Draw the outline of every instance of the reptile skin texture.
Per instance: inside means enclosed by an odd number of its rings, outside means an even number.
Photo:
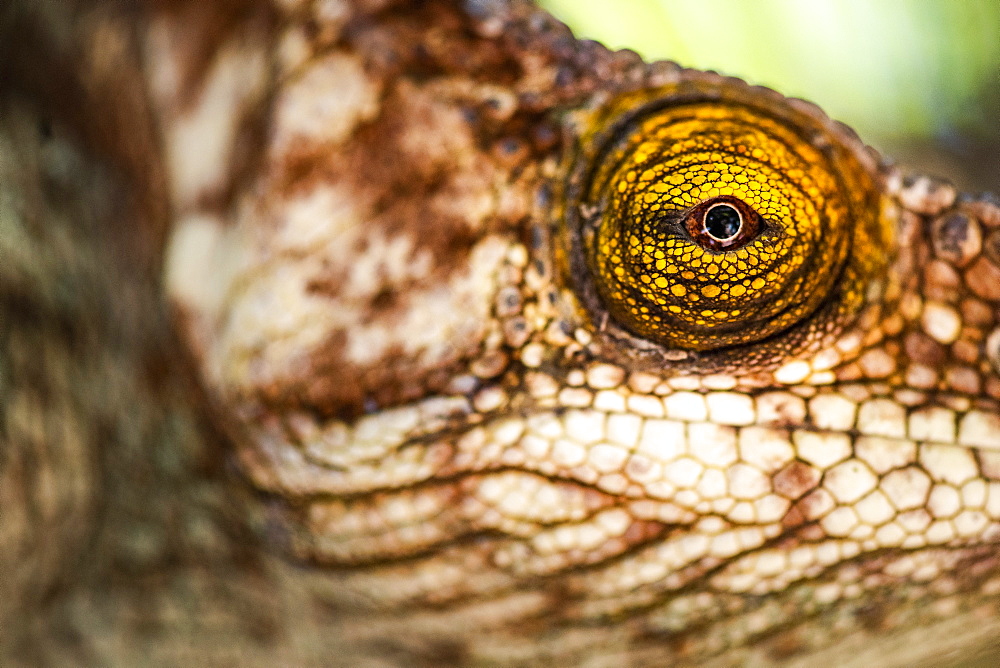
[[[16,575],[5,590],[22,601],[69,588],[61,619],[88,615],[98,620],[70,624],[86,649],[57,655],[87,665],[171,665],[179,660],[243,665],[948,665],[989,654],[1000,630],[1000,201],[892,166],[850,131],[804,100],[587,42],[527,2],[407,2],[278,0],[272,7],[165,2],[133,14],[88,13],[92,35],[118,35],[119,67],[95,57],[79,65],[85,98],[127,89],[112,123],[96,113],[79,145],[49,146],[32,158],[35,106],[8,101],[0,163],[10,212],[37,208],[66,239],[7,235],[3,243],[27,258],[0,273],[6,314],[26,290],[48,313],[107,310],[106,324],[5,333],[9,365],[26,376],[38,359],[91,381],[13,395],[6,405],[7,443],[50,442],[49,459],[0,458],[0,567]],[[31,243],[71,255],[39,269],[42,284],[64,270],[98,305],[63,307],[57,281],[50,293],[31,287]],[[136,555],[185,545],[226,553],[218,569],[181,546],[168,584],[152,556],[142,578],[116,565]],[[131,434],[123,427],[70,434],[73,423],[124,425],[130,398],[155,395],[158,407],[134,400],[140,424],[174,425]],[[112,460],[144,460],[150,438],[188,443],[175,461],[124,468]],[[218,580],[256,593],[186,612],[172,601],[210,600]],[[175,534],[119,528],[161,504]],[[121,543],[109,566],[90,565],[89,585],[68,586],[89,554]],[[47,165],[110,155],[82,183]],[[164,600],[142,643],[126,621]],[[101,341],[158,340],[145,358]],[[230,609],[260,609],[265,622],[248,631]],[[143,368],[145,381],[123,381],[114,369]],[[92,245],[93,257],[72,255],[72,240]],[[24,484],[20,467],[34,460],[39,473]],[[147,309],[141,325],[116,314]],[[94,219],[92,230],[57,221]]]

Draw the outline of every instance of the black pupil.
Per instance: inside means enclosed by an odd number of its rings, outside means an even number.
[[[719,204],[708,211],[705,217],[705,230],[713,237],[721,241],[727,240],[735,236],[739,233],[742,222],[739,212],[731,206],[724,204]]]

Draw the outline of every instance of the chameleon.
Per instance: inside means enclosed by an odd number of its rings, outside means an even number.
[[[283,0],[269,4],[170,2],[132,8],[83,1],[65,12],[18,6],[1,17],[6,77],[0,158],[3,449],[0,453],[0,644],[11,663],[314,665],[959,665],[995,659],[1000,578],[1000,201],[892,165],[812,104],[738,81],[582,41],[528,1]]]

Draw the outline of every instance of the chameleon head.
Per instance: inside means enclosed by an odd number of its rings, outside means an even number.
[[[559,636],[550,625],[617,619],[612,631],[630,643],[696,627],[701,652],[715,652],[764,594],[779,602],[754,621],[771,630],[848,596],[838,578],[861,562],[890,587],[902,582],[909,546],[950,545],[958,530],[973,547],[986,526],[1000,527],[1000,500],[988,519],[980,505],[959,511],[934,501],[959,498],[959,485],[979,483],[1000,499],[1000,458],[978,469],[970,448],[993,444],[1000,384],[991,366],[960,375],[958,355],[996,347],[996,292],[961,288],[919,268],[933,250],[918,207],[943,220],[950,201],[931,210],[928,197],[909,203],[858,139],[810,105],[715,75],[670,69],[672,81],[618,94],[568,116],[566,157],[560,162],[553,144],[518,145],[526,160],[494,153],[483,137],[524,132],[516,113],[478,136],[465,111],[497,97],[497,88],[437,88],[435,81],[380,80],[334,135],[327,124],[295,125],[314,96],[370,85],[359,62],[334,53],[309,66],[279,93],[258,177],[241,195],[236,222],[195,218],[177,229],[168,263],[169,287],[206,388],[228,415],[242,468],[257,488],[271,495],[298,558],[337,568],[338,584],[379,606],[457,614],[463,625],[505,628],[535,651],[539,637],[522,631],[541,619],[547,639]],[[1000,272],[974,244],[942,250],[953,272]],[[922,331],[924,294],[934,294],[949,321],[931,327],[936,344]],[[995,209],[983,205],[948,225],[974,236]]]

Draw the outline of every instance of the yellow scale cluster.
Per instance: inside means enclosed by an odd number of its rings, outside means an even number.
[[[781,120],[749,107],[725,101],[704,101],[667,107],[639,119],[600,158],[586,198],[603,211],[587,256],[605,307],[617,321],[641,337],[686,349],[705,350],[754,342],[786,329],[815,312],[841,278],[850,252],[858,212],[852,209],[852,197],[837,175],[842,168]],[[761,232],[742,247],[722,251],[705,248],[684,229],[684,213],[701,202],[724,195],[737,197],[763,218]],[[878,211],[863,211],[864,218],[878,217]]]

